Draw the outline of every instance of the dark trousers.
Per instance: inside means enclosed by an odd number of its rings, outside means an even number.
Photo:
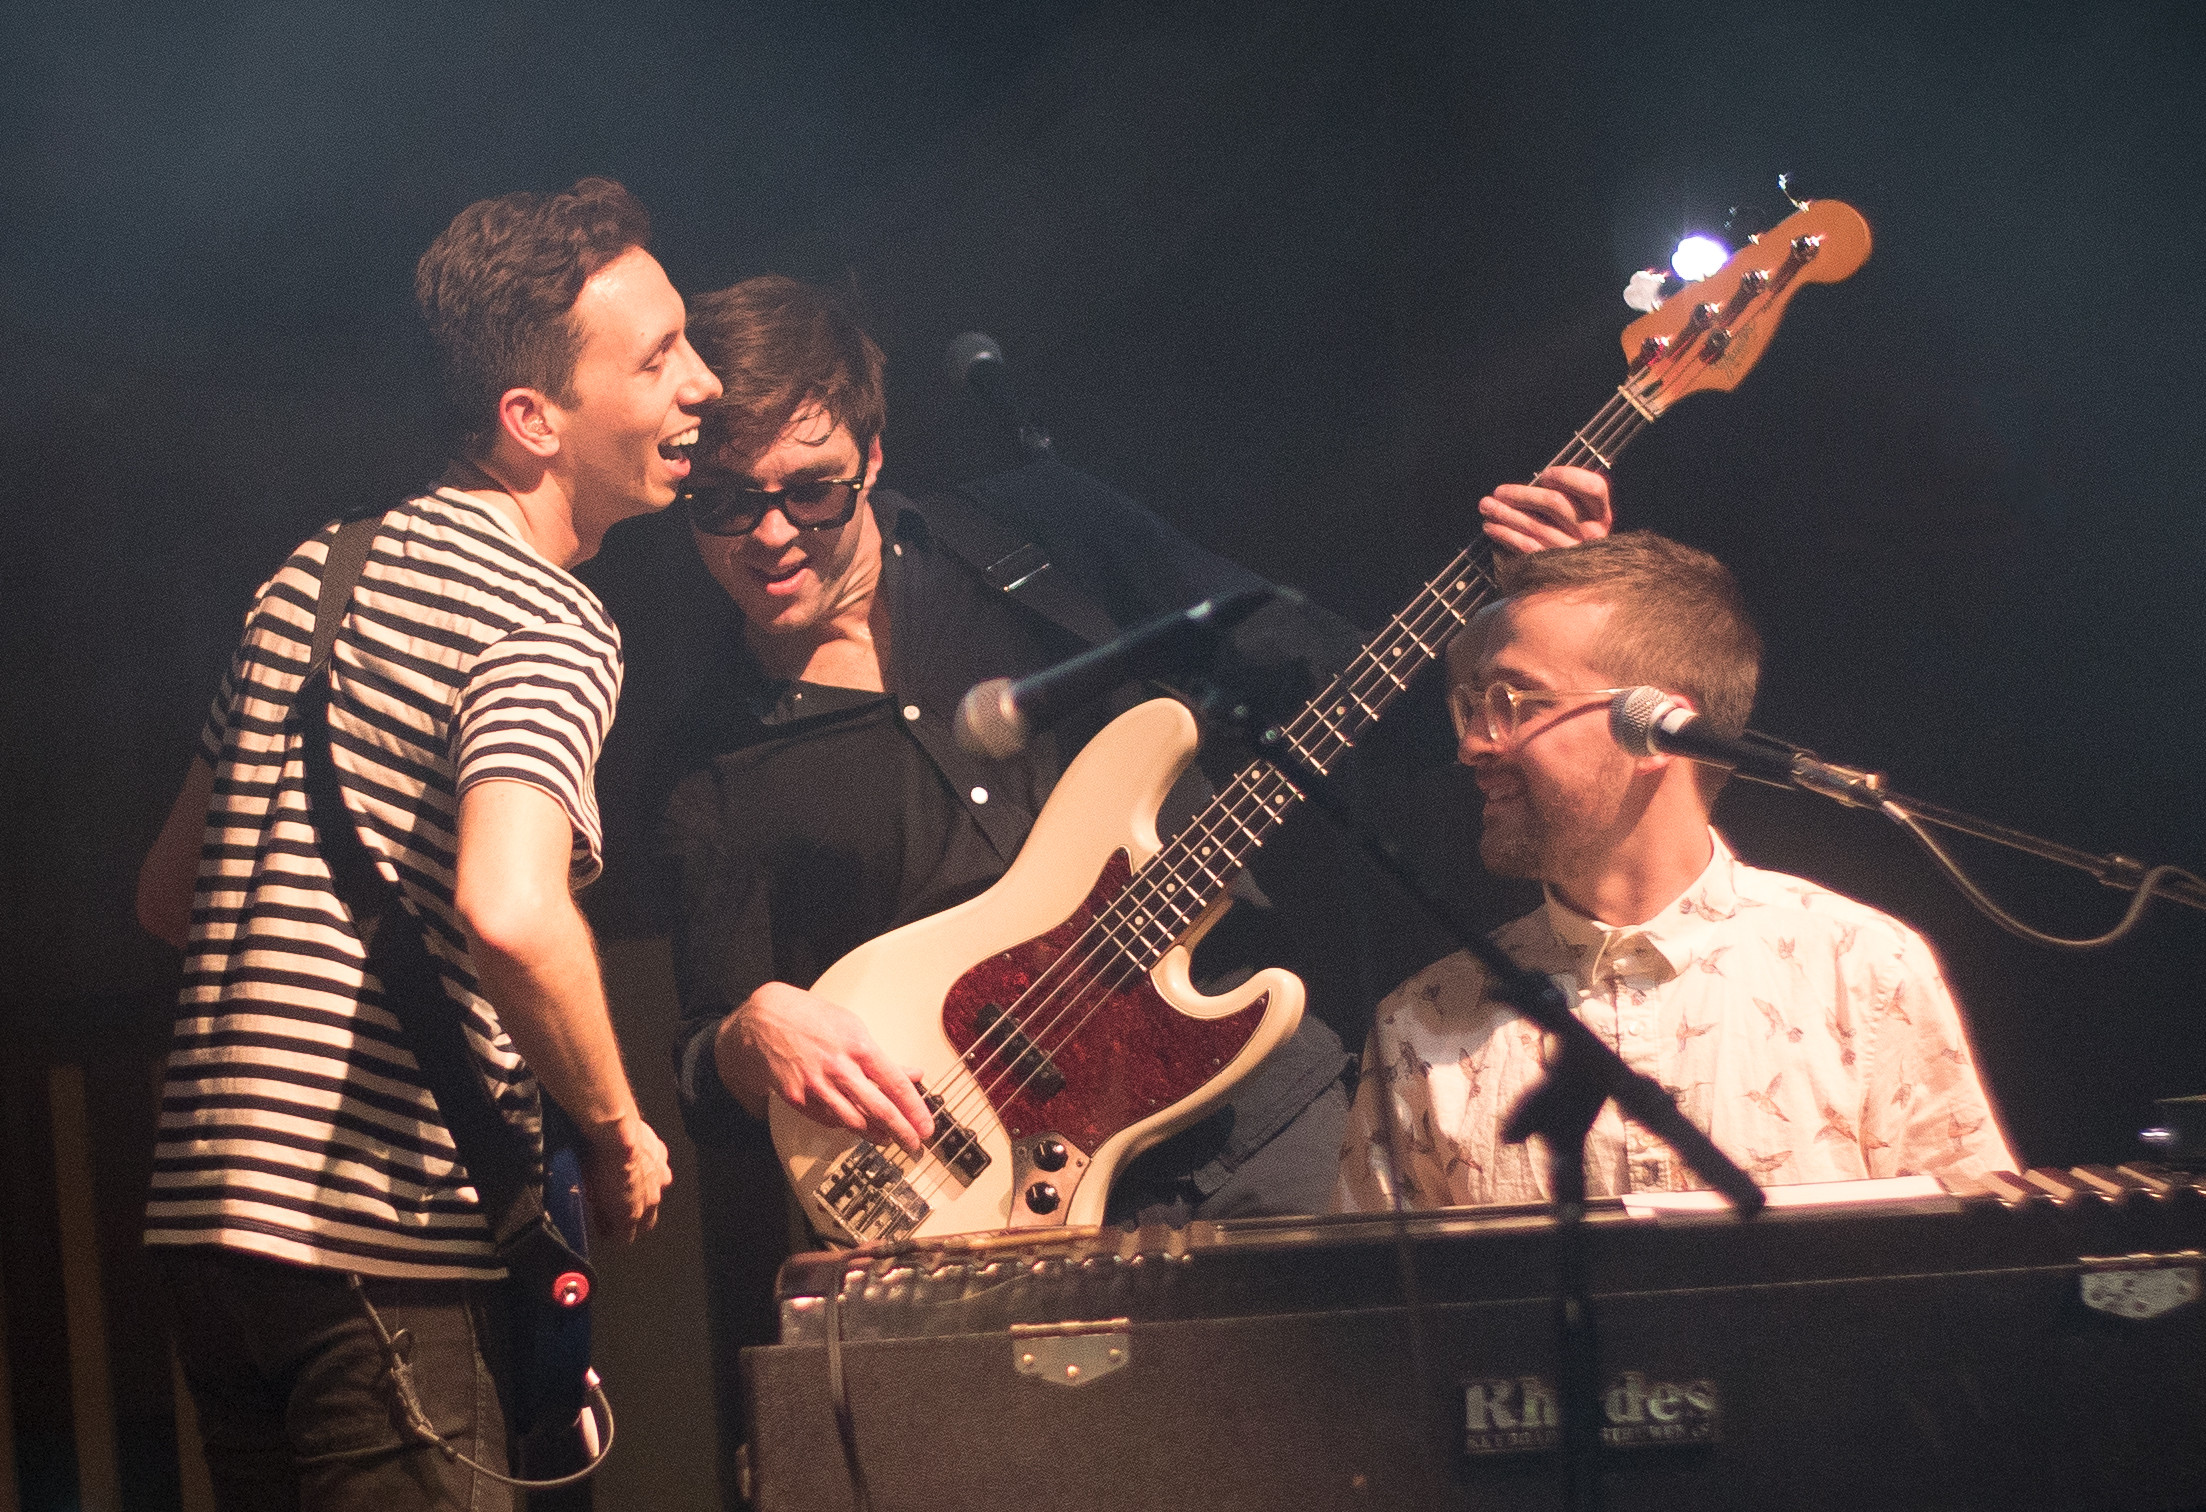
[[[286,1264],[210,1246],[165,1248],[159,1257],[182,1363],[193,1397],[219,1508],[227,1512],[405,1512],[424,1509],[509,1512],[515,1493],[403,1432],[380,1344],[344,1272]],[[467,1457],[502,1473],[507,1470],[506,1418],[499,1387],[509,1353],[500,1282],[363,1280],[366,1295],[390,1333],[408,1332],[416,1386],[431,1426]]]

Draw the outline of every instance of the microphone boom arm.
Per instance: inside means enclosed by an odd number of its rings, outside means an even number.
[[[1769,785],[1814,793],[1849,806],[1877,812],[1903,828],[1919,843],[1969,901],[2003,929],[2035,944],[2076,951],[2100,948],[2120,940],[2136,926],[2154,895],[2206,912],[2206,880],[2171,864],[2151,864],[2120,854],[2093,854],[1982,818],[1891,791],[1882,773],[1824,761],[1812,752],[1749,729],[1735,739],[1711,733],[1701,720],[1651,687],[1620,692],[1612,703],[1611,724],[1621,745],[1638,754],[1659,750],[1730,769],[1737,775]],[[1927,824],[1966,834],[2090,874],[2104,885],[2133,894],[2122,920],[2105,934],[2080,940],[2045,934],[2014,917],[1983,892],[1929,832]]]

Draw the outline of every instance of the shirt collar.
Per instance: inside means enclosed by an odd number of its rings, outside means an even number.
[[[1734,917],[1739,907],[1733,871],[1736,861],[1720,834],[1711,827],[1712,856],[1701,874],[1675,899],[1642,925],[1612,926],[1574,911],[1548,889],[1543,908],[1556,943],[1577,963],[1576,974],[1587,985],[1617,976],[1662,983],[1680,974],[1718,925]]]
[[[549,562],[522,534],[511,519],[496,507],[452,485],[440,485],[424,496],[448,507],[466,510],[480,517],[500,536],[533,556]]]

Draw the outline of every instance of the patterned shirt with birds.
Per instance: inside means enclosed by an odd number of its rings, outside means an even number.
[[[1969,1180],[1986,1172],[2018,1169],[1979,1077],[1965,1028],[1930,949],[1917,933],[1882,913],[1802,879],[1745,865],[1712,829],[1713,859],[1681,896],[1645,924],[1615,928],[1574,912],[1550,893],[1542,907],[1496,931],[1495,940],[1520,963],[1559,978],[1584,1021],[1631,1065],[1668,1087],[1692,1121],[1764,1186],[1926,1174]],[[1504,1144],[1500,1132],[1512,1108],[1543,1079],[1548,1037],[1487,991],[1484,969],[1460,951],[1399,986],[1378,1008],[1344,1145],[1335,1206],[1344,1211],[1416,1208],[1546,1200],[1546,1156],[1540,1142]],[[1621,1117],[1612,1101],[1603,1107],[1586,1147],[1588,1195],[1689,1189],[1702,1184],[1666,1144]]]

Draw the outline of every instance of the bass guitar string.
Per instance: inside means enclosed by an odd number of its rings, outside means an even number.
[[[1171,935],[1157,956],[1176,942],[1176,935],[1199,917],[1230,877],[1212,877],[1207,862],[1208,854],[1177,858],[1168,846],[1085,932],[1052,964],[1069,963],[1068,976],[1078,976],[1075,983],[1050,983],[1048,970],[1013,1004],[1018,1032],[1045,1055],[1052,1051],[1043,1041],[1071,1006],[1078,1006],[1087,996],[1077,990],[1095,981],[1089,969],[1096,954],[1121,942],[1116,938],[1119,927],[1130,926],[1138,940],[1170,913],[1179,914],[1178,924],[1165,926]],[[1406,688],[1408,679],[1397,672],[1405,666],[1412,676],[1441,649],[1425,641],[1439,620],[1413,626],[1407,622],[1416,612],[1434,607],[1423,600],[1438,596],[1438,583],[1446,578],[1473,575],[1490,585],[1490,550],[1483,561],[1473,552],[1488,545],[1482,538],[1457,559],[1467,572],[1450,571],[1426,585],[1426,592],[1364,649],[1343,678],[1337,680],[1326,696],[1306,708],[1286,730],[1292,740],[1297,726],[1312,720],[1322,723],[1340,749],[1310,758],[1321,769],[1354,742],[1317,709],[1333,702],[1335,715],[1345,715],[1347,706],[1337,701],[1342,692],[1362,710],[1368,721],[1375,720],[1394,696]],[[1604,466],[1646,424],[1645,416],[1620,393],[1610,398],[1596,415],[1548,465],[1575,465],[1590,461]],[[1155,906],[1160,893],[1186,890],[1193,880],[1182,875],[1183,864],[1192,864],[1214,888],[1209,896],[1200,896],[1194,905]],[[1001,1052],[992,1047],[986,1058],[974,1065],[974,1086],[991,1102],[1002,1089],[1000,1080],[992,1083],[981,1081],[981,1069],[992,1069]],[[1059,1005],[1051,1021],[1035,1028],[1032,1013],[1016,1010],[1052,1007],[1051,999],[1069,986],[1077,993],[1071,1005]],[[1436,608],[1461,622],[1465,617],[1442,598]],[[1400,656],[1405,638],[1419,653],[1403,661]],[[1284,809],[1274,812],[1264,803],[1268,829]],[[957,1098],[961,1113],[971,1111],[969,1094]],[[1089,945],[1088,935],[1100,927],[1106,939]],[[1090,946],[1081,960],[1067,961],[1083,943]],[[1061,1048],[1081,1026],[1058,1038],[1056,1045]],[[1204,827],[1204,837],[1216,841],[1216,828]],[[1022,1091],[1037,1071],[1012,1092]],[[1290,788],[1286,802],[1300,799]],[[1237,872],[1242,864],[1236,857],[1231,870]],[[1156,867],[1155,860],[1167,860],[1165,868]],[[1305,746],[1307,737],[1296,741],[1298,748]],[[1376,705],[1366,694],[1378,694]],[[1595,439],[1584,436],[1590,428]]]
[[[1043,1060],[1056,1052],[1043,1043],[1048,1033],[1072,1009],[1092,996],[1079,990],[1097,983],[1092,965],[1097,955],[1109,950],[1125,963],[1117,977],[1072,1028],[1058,1038],[1055,1049],[1064,1048],[1100,1007],[1138,973],[1151,969],[1204,912],[1245,864],[1228,843],[1229,870],[1222,876],[1212,871],[1207,860],[1220,841],[1216,826],[1198,823],[1206,846],[1199,856],[1191,844],[1166,846],[1055,962],[1023,993],[1007,1014]],[[1365,715],[1364,728],[1376,720],[1407,683],[1441,648],[1427,645],[1423,637],[1403,624],[1411,612],[1407,610],[1358,657],[1364,669],[1337,681],[1324,698],[1309,706],[1284,731],[1298,753],[1323,774],[1328,764],[1353,745],[1354,737],[1343,732],[1330,717],[1317,713],[1318,703],[1334,703],[1334,715],[1346,715],[1346,705],[1337,702],[1337,693],[1343,690]],[[1661,370],[1684,360],[1683,349],[1648,367],[1636,382],[1643,394],[1629,393],[1630,379],[1547,465],[1593,465],[1608,470],[1624,448],[1654,416],[1644,403],[1660,386]],[[1264,827],[1252,831],[1237,812],[1238,798],[1222,812],[1243,834],[1246,847],[1258,847],[1269,830],[1284,819],[1285,810],[1304,795],[1284,781],[1269,799],[1254,789],[1253,768],[1234,784],[1255,796]],[[955,1093],[956,1121],[962,1123],[979,1110],[971,1106],[974,1092],[991,1108],[1002,1088],[1000,1073],[994,1083],[982,1083],[979,1069],[1007,1056],[1012,1040],[1007,1032],[976,1066],[970,1092]],[[1040,1007],[1069,986],[1073,995],[1038,1032],[1027,1029],[1031,1017],[1018,1012],[1061,964],[1072,982],[1051,984]],[[1297,737],[1295,727],[1313,719],[1337,745],[1337,750],[1316,756],[1304,745],[1308,735]],[[1177,914],[1177,922],[1164,926],[1167,938],[1161,948],[1151,946],[1145,935],[1169,913]],[[1157,899],[1169,893],[1194,896],[1196,903],[1157,908]],[[1490,586],[1490,548],[1484,561],[1469,560],[1470,567]],[[1399,662],[1401,636],[1405,635],[1421,654]],[[1041,1072],[1040,1064],[1010,1094],[1021,1094]],[[1209,889],[1182,874],[1183,865],[1193,865]],[[1130,925],[1134,934],[1131,944],[1118,940],[1117,930]],[[1462,623],[1467,617],[1443,600],[1439,605]],[[1085,943],[1089,946],[1080,961],[1067,964],[1068,958]],[[938,1097],[951,1082],[945,1079],[933,1089]],[[1366,689],[1378,695],[1375,704],[1363,696]],[[1376,678],[1392,684],[1392,692],[1378,686]],[[1147,962],[1134,946],[1151,953]],[[1100,927],[1103,939],[1089,943]],[[1160,873],[1154,861],[1167,861]],[[1401,667],[1408,667],[1408,677],[1398,674]],[[1473,545],[1482,548],[1488,544],[1482,539]],[[1458,561],[1473,558],[1469,550]],[[1429,635],[1435,626],[1420,627]],[[1204,813],[1220,807],[1215,801]],[[945,1097],[946,1110],[954,1099]],[[959,1074],[954,1065],[948,1076]]]
[[[1253,763],[1199,818],[1164,848],[1012,1005],[1006,1017],[1042,1058],[1060,1051],[1108,1000],[1163,956],[1245,863],[1223,836],[1226,823],[1241,833],[1246,848],[1260,843],[1300,794],[1263,762]],[[1376,695],[1379,710],[1408,684],[1384,664],[1389,658],[1415,672],[1437,651],[1435,626],[1467,616],[1439,592],[1438,583],[1455,580],[1449,596],[1483,595],[1490,577],[1474,562],[1471,571],[1443,573],[1389,628],[1370,643],[1333,690],[1346,685],[1360,706],[1377,716],[1364,692]],[[954,1121],[963,1124],[1005,1095],[1004,1080],[1025,1056],[1012,1057],[1010,1035],[1004,1034],[973,1067],[973,1079],[952,1092],[956,1069],[930,1087]],[[1180,915],[1160,949],[1146,938],[1161,916]],[[1231,862],[1222,873],[1213,870],[1207,859],[1222,844]],[[1198,892],[1193,906],[1159,902],[1173,892]],[[1406,662],[1392,655],[1405,639],[1420,652]],[[1041,1069],[1038,1063],[1008,1095],[1024,1091]],[[938,1192],[950,1178],[929,1170],[929,1187]],[[1070,1013],[1081,1016],[1068,1032],[1051,1035]],[[1211,884],[1206,895],[1187,873],[1191,868]],[[1096,964],[1113,956],[1122,964],[1114,971]],[[1132,949],[1147,946],[1153,957],[1145,963]],[[1251,802],[1261,827],[1249,823]],[[1472,560],[1467,551],[1455,566]],[[1269,792],[1256,784],[1269,778]]]
[[[1108,1001],[1165,954],[1243,867],[1246,850],[1256,848],[1302,794],[1265,762],[1254,763],[1189,826],[1170,842],[1013,1004],[1005,1016],[1033,1049],[1013,1059],[1010,1034],[1000,1035],[960,1090],[944,1095],[958,1073],[955,1068],[929,1088],[960,1125],[1004,1095],[1003,1079],[1031,1052],[1038,1062],[1008,1095],[1022,1093],[1042,1071],[1040,1060],[1061,1051]],[[1286,726],[1285,733],[1308,758],[1309,724],[1321,725],[1339,749],[1314,759],[1321,768],[1354,742],[1322,708],[1344,716],[1349,700],[1365,715],[1355,735],[1372,723],[1445,644],[1435,632],[1451,620],[1459,627],[1493,586],[1483,538],[1426,587],[1411,605],[1361,651],[1348,670]],[[1221,876],[1207,864],[1209,855],[1223,843],[1230,864]],[[1222,839],[1222,820],[1242,834],[1242,851]],[[1082,1010],[1079,1020],[1063,1033],[1052,1035],[1068,1014]],[[1096,970],[1097,957],[1117,957],[1118,970]],[[935,1193],[950,1179],[946,1169],[927,1183]],[[1167,937],[1159,947],[1146,937],[1161,925]],[[1253,801],[1260,827],[1250,825],[1243,810]],[[1185,873],[1192,867],[1210,885],[1207,892]],[[1194,892],[1192,905],[1159,900]],[[1194,854],[1197,839],[1206,843],[1203,855]]]
[[[1277,771],[1257,762],[1237,777],[1231,804],[1214,803],[1158,854],[1005,1013],[1044,1060],[1065,1047],[1103,1005],[1169,951],[1246,864],[1230,842],[1223,841],[1218,820],[1204,821],[1214,809],[1243,834],[1245,847],[1255,849],[1303,795],[1288,781],[1268,796],[1256,790],[1254,778]],[[1468,617],[1436,592],[1438,581],[1467,575],[1453,570],[1435,579],[1389,627],[1364,648],[1347,672],[1282,731],[1305,760],[1322,773],[1444,647],[1426,641],[1448,616],[1461,623]],[[1548,465],[1609,465],[1649,419],[1647,413],[1620,390]],[[966,1090],[943,1096],[955,1083],[962,1060],[931,1088],[955,1123],[966,1124],[984,1107],[995,1107],[1005,1072],[1015,1071],[1018,1062],[1008,1055],[1012,1037],[1005,1033],[975,1066]],[[1044,1026],[1029,1028],[1032,1015],[1019,1013],[1060,966],[1069,980],[1050,984],[1037,1006],[1047,1012],[1059,992],[1072,991]],[[1335,715],[1345,714],[1343,693],[1365,716],[1354,737],[1343,732],[1320,707],[1332,703]],[[1490,589],[1490,552],[1480,561],[1481,540],[1457,559]],[[1170,912],[1179,916],[1161,949],[1151,946],[1145,935]],[[1097,956],[1116,955],[1122,964],[1113,981],[1104,984],[1093,967]],[[1050,1047],[1044,1043],[1053,1028],[1085,1002],[1088,1011]],[[1319,726],[1338,748],[1321,754],[1308,746],[1311,722]],[[1253,797],[1263,828],[1253,829],[1239,812],[1242,802]],[[889,1156],[908,1178],[921,1175],[899,1146]],[[1213,871],[1208,858],[1222,844],[1230,861],[1223,876]],[[1195,904],[1157,906],[1157,899],[1175,893],[1195,896]],[[1198,829],[1206,847],[1200,856],[1182,839]],[[1041,1069],[1038,1064],[1008,1095],[1023,1093]],[[949,1180],[946,1169],[923,1195],[938,1195]],[[1429,622],[1415,623],[1411,616],[1433,608],[1441,612]],[[1131,928],[1131,942],[1117,938],[1119,928]],[[983,1069],[998,1072],[993,1082],[982,1081]],[[1402,660],[1405,639],[1417,654]],[[1202,881],[1182,875],[1189,866]],[[1086,946],[1077,962],[1069,958]]]
[[[1014,1005],[1021,1032],[1046,1055],[1064,1047],[1099,1007],[1082,988],[1101,984],[1106,995],[1121,990],[1134,975],[1152,968],[1243,867],[1245,851],[1258,846],[1301,794],[1266,762],[1253,763],[1198,818],[1163,848],[1051,968],[1066,963],[1075,982],[1048,984],[1038,981]],[[1408,684],[1393,668],[1406,666],[1413,674],[1432,658],[1435,627],[1447,621],[1467,618],[1459,601],[1483,597],[1491,577],[1473,562],[1471,571],[1443,573],[1389,628],[1371,641],[1329,691],[1289,724],[1288,732],[1316,720],[1345,748],[1353,739],[1317,710],[1346,696],[1373,721]],[[1128,964],[1106,983],[1094,969],[1095,957],[1109,952]],[[1086,1005],[1089,1011],[1070,1030],[1050,1038],[1067,1013]],[[1222,875],[1212,870],[1207,859],[1222,843],[1230,863]],[[1242,833],[1242,849],[1223,839],[1222,818]],[[1248,823],[1242,811],[1253,801],[1261,828]],[[1057,1009],[1048,1022],[1037,1023],[1033,1008]],[[1404,661],[1398,654],[1405,640],[1420,653]],[[982,1087],[991,1100],[1002,1090],[1001,1081]],[[1069,986],[1075,994],[1069,1002],[1050,1002]],[[1160,946],[1147,937],[1161,927],[1166,937]],[[1440,594],[1439,582],[1456,579],[1448,596]],[[1067,961],[1082,944],[1090,946],[1079,960]],[[1457,564],[1471,561],[1467,551]]]

